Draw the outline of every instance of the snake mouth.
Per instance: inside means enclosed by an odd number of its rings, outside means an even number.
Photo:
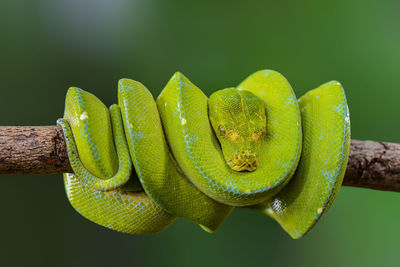
[[[227,163],[233,170],[238,171],[254,171],[257,169],[258,165],[258,158],[257,154],[253,153],[248,150],[245,151],[241,153],[238,153],[231,159],[227,161]]]

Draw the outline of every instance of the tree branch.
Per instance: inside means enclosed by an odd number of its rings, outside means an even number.
[[[0,126],[0,174],[51,174],[67,172],[73,172],[69,162],[63,134],[61,127],[55,126]]]
[[[349,159],[343,183],[343,185],[389,191],[400,192],[400,144],[395,143],[383,142],[367,141],[351,140],[350,152]]]
[[[51,174],[67,172],[73,172],[69,163],[64,138],[61,128],[57,126],[0,126],[0,174]],[[351,140],[350,154],[343,185],[381,190],[400,192],[400,144],[384,142],[365,141]]]

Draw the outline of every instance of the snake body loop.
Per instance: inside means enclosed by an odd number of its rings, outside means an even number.
[[[218,91],[209,98],[181,73],[174,74],[156,101],[143,84],[133,80],[121,79],[118,85],[118,105],[112,105],[109,110],[94,95],[77,88],[70,88],[67,94],[64,118],[57,120],[64,132],[69,158],[75,174],[63,174],[68,199],[74,208],[85,217],[94,222],[114,230],[134,234],[156,233],[166,228],[179,216],[197,223],[208,232],[215,232],[234,207],[246,206],[270,215],[294,238],[299,238],[309,231],[330,206],[340,187],[347,162],[350,138],[349,114],[343,87],[337,82],[329,82],[309,92],[298,101],[288,81],[279,72],[264,70],[252,74],[237,87]]]

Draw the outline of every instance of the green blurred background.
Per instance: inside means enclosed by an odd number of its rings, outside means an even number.
[[[388,1],[343,0],[331,1],[114,1],[63,1],[0,1],[0,125],[54,125],[57,118],[62,116],[64,96],[68,87],[77,86],[93,92],[108,105],[116,102],[118,79],[124,77],[140,80],[157,96],[174,71],[180,70],[207,93],[237,84],[252,72],[265,68],[277,70],[286,76],[298,96],[333,78],[343,83],[351,111],[352,138],[399,142],[400,86],[400,4],[398,0]],[[400,241],[400,194],[347,187],[342,188],[332,208],[313,230],[301,240],[294,241],[273,221],[264,215],[245,209],[234,211],[217,233],[209,235],[193,223],[179,220],[164,232],[151,236],[130,236],[108,230],[86,220],[73,210],[65,196],[61,175],[2,175],[1,179],[0,258],[2,265],[59,266],[226,266],[260,265],[317,266],[398,266],[398,245]]]

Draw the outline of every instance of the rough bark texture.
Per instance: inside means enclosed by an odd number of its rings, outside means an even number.
[[[0,126],[0,174],[50,174],[68,172],[72,172],[67,155],[66,147],[61,127],[53,126]]]
[[[400,144],[385,142],[364,141],[352,140],[351,143],[349,159],[344,180],[343,185],[369,188],[378,190],[382,190],[400,192]]]
[[[67,153],[62,131],[60,127],[56,126],[8,126],[4,127],[0,127],[0,174],[50,174],[68,172],[72,172]],[[400,192],[400,144],[384,142],[364,141],[352,140],[351,144],[349,160],[343,184],[349,186],[370,188],[373,189]]]

